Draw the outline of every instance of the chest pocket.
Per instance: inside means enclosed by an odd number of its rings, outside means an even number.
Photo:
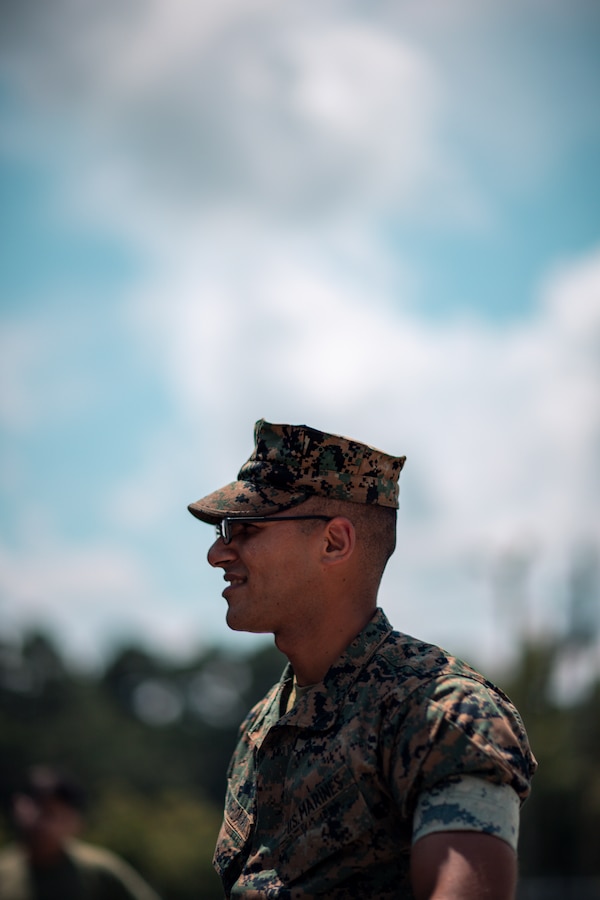
[[[370,811],[349,769],[343,766],[329,777],[310,786],[310,790],[302,796],[291,796],[288,801],[286,832],[281,843],[279,857],[281,877],[288,883],[293,881],[336,854],[338,858],[334,867],[330,861],[327,867],[327,880],[330,885],[349,876],[357,865],[363,866],[365,862],[364,856],[357,860],[358,847],[369,847],[374,824]],[[312,874],[318,878],[317,871]]]
[[[214,866],[221,877],[225,886],[232,885],[239,875],[246,857],[242,852],[248,843],[253,829],[254,819],[252,815],[242,807],[228,786],[225,803],[224,818],[218,838],[213,861]]]

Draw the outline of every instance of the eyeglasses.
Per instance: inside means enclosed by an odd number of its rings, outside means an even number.
[[[295,516],[247,516],[225,517],[216,525],[216,529],[217,537],[221,538],[226,545],[230,543],[233,537],[232,530],[233,525],[239,523],[244,523],[283,522],[295,520],[316,520],[331,521],[332,517],[321,515],[299,515]]]

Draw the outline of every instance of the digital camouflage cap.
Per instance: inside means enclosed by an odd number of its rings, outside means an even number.
[[[397,508],[399,491],[398,479],[406,457],[394,457],[370,446],[345,437],[326,433],[304,425],[271,424],[262,419],[255,424],[255,449],[239,471],[237,480],[189,505],[190,512],[203,521],[214,525],[226,516],[270,515],[297,505],[312,496]]]

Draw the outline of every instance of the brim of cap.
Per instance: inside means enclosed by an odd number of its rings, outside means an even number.
[[[267,485],[259,485],[253,482],[235,481],[199,500],[188,505],[188,510],[197,518],[209,524],[216,524],[226,517],[261,515],[271,515],[296,505],[307,499],[307,493],[281,491]]]

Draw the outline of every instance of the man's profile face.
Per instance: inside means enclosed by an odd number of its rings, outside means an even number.
[[[208,551],[208,561],[212,566],[222,568],[227,586],[222,593],[228,604],[227,623],[234,630],[262,633],[278,633],[298,625],[298,619],[305,619],[311,598],[318,594],[320,578],[319,556],[323,541],[323,523],[319,522],[308,529],[304,523],[296,521],[258,523],[232,523],[232,541],[227,545],[219,537]]]

